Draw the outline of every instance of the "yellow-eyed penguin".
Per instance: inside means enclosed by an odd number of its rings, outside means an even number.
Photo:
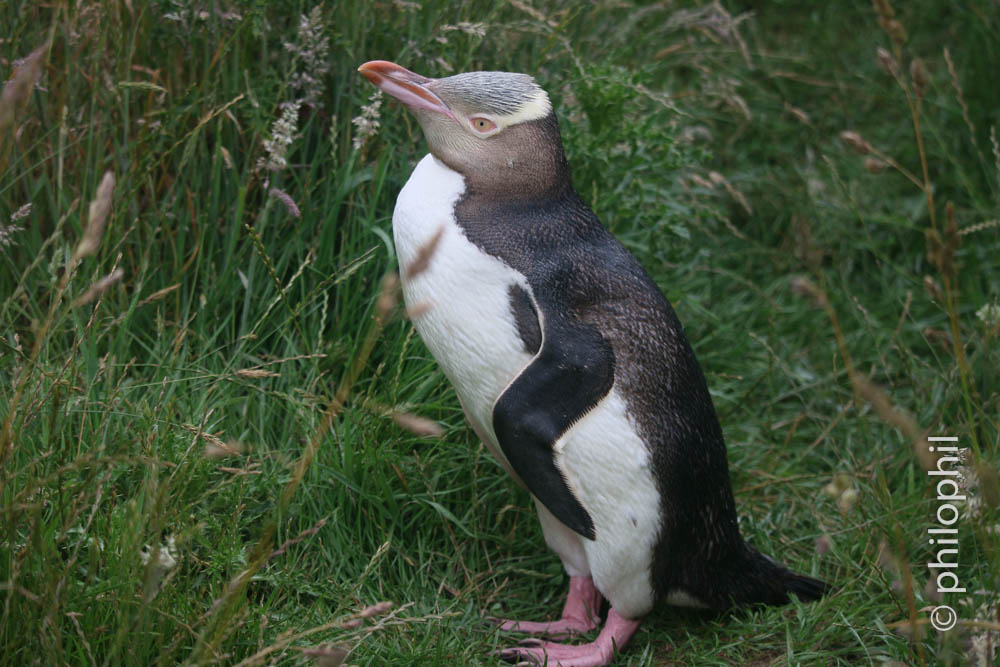
[[[657,602],[718,609],[753,603],[784,604],[792,592],[805,601],[819,598],[828,587],[822,581],[793,573],[746,543],[739,532],[722,434],[702,371],[670,304],[635,258],[609,233],[573,188],[556,118],[547,95],[530,75],[502,72],[470,72],[439,79],[426,78],[388,61],[371,61],[358,70],[376,86],[409,107],[421,125],[431,152],[420,161],[399,195],[393,216],[393,233],[407,306],[426,310],[414,321],[418,332],[454,386],[471,425],[506,470],[533,495],[546,543],[560,556],[571,582],[561,620],[550,623],[503,621],[502,628],[559,638],[597,628],[602,598],[611,605],[596,641],[578,645],[530,640],[500,653],[506,659],[579,667],[608,664]],[[434,247],[428,268],[409,276],[408,268]]]

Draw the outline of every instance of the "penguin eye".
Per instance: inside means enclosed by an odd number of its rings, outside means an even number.
[[[492,121],[483,117],[474,117],[470,119],[472,126],[476,131],[484,134],[493,131],[498,126]]]

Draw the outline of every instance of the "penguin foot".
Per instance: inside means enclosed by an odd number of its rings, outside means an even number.
[[[610,664],[616,650],[622,650],[638,628],[641,621],[623,618],[612,608],[609,612],[607,620],[595,642],[578,645],[572,645],[541,641],[534,639],[526,640],[516,647],[501,650],[499,654],[502,659],[522,665],[546,665],[550,667],[598,667]]]
[[[594,585],[591,577],[576,576],[570,578],[570,588],[560,621],[546,622],[523,621],[499,619],[500,630],[556,637],[566,637],[587,632],[598,627],[599,613],[603,597]]]

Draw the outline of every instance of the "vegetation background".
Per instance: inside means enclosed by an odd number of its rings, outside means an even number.
[[[479,68],[532,72],[555,99],[578,190],[651,273],[677,308],[707,375],[725,432],[743,531],[761,550],[832,583],[836,592],[819,603],[714,615],[664,608],[649,617],[618,665],[994,664],[999,623],[997,458],[1000,368],[1000,99],[1000,9],[995,1],[801,2],[457,1],[310,2],[124,1],[2,3],[0,152],[0,661],[6,664],[306,663],[489,665],[491,652],[516,640],[481,622],[485,614],[536,618],[557,616],[567,581],[545,546],[527,496],[506,478],[464,423],[457,401],[395,300],[390,216],[396,194],[425,150],[419,128],[394,101],[379,100],[355,68],[368,59],[390,59],[432,77]],[[939,524],[926,435],[956,435],[964,455],[956,572],[967,594],[936,595],[927,530]],[[945,601],[961,621],[947,633],[928,626],[929,610]]]

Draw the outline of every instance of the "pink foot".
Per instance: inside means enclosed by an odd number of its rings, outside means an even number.
[[[616,650],[621,651],[631,638],[641,621],[627,619],[621,616],[612,608],[609,612],[607,620],[597,639],[592,643],[577,645],[568,645],[531,639],[523,641],[520,646],[501,651],[499,656],[505,660],[522,664],[546,665],[550,667],[597,667],[610,664]]]
[[[543,635],[551,637],[565,637],[590,631],[598,626],[598,615],[603,597],[594,586],[592,577],[570,577],[570,589],[560,620],[551,622],[542,622],[503,620],[500,625],[501,630]]]

